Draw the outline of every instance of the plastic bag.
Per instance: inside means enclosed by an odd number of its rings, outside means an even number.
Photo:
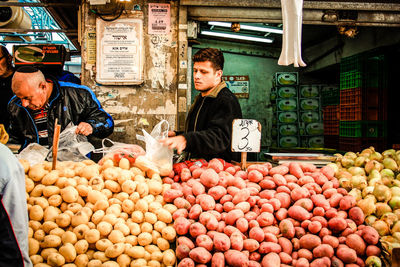
[[[172,170],[173,164],[173,150],[168,148],[168,147],[163,145],[158,141],[168,136],[169,124],[167,120],[162,120],[155,126],[149,135],[143,128],[143,136],[137,135],[137,139],[146,142],[146,158],[152,162],[158,167],[160,175],[165,176],[169,175]],[[166,125],[166,129],[163,130],[163,125]]]
[[[70,123],[60,134],[58,147],[57,160],[62,161],[77,161],[75,162],[82,161],[88,159],[87,154],[95,150],[94,146],[90,143],[88,141],[86,136],[80,134],[76,134],[77,126],[73,126]],[[52,149],[51,147],[46,160],[51,161],[52,159]]]
[[[133,144],[129,144],[117,142],[115,142],[105,137],[102,142],[102,148],[94,150],[97,153],[103,153],[103,158],[97,163],[102,166],[104,162],[108,159],[113,160],[115,166],[119,166],[119,163],[122,158],[127,158],[132,168],[137,157],[141,155],[145,155],[145,151],[141,146]],[[106,142],[113,144],[107,147]]]
[[[27,160],[30,164],[31,166],[42,162],[45,161],[46,158],[50,150],[42,146],[37,143],[31,143],[18,154],[15,156],[19,159],[23,159]]]

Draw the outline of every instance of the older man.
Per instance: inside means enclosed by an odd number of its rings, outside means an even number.
[[[45,79],[43,73],[35,68],[31,67],[20,67],[15,73],[12,80],[12,89],[15,95],[11,100],[8,106],[8,110],[11,116],[9,132],[11,143],[21,144],[23,149],[27,144],[35,142],[45,146],[51,145],[54,131],[54,125],[56,117],[61,127],[61,131],[70,123],[78,125],[76,133],[87,136],[92,135],[99,138],[105,138],[113,132],[114,124],[112,117],[103,109],[100,103],[94,94],[88,87],[71,83],[58,81],[51,79]]]

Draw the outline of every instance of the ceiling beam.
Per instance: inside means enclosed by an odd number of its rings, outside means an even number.
[[[70,34],[77,34],[77,30],[75,29],[71,30],[59,29],[16,29],[4,28],[0,28],[0,33],[19,33],[38,32],[62,32]]]
[[[381,11],[400,11],[400,5],[398,1],[392,0],[394,3],[378,3],[375,1],[354,2],[350,1],[310,1],[304,0],[303,5],[303,9],[338,10],[358,10]],[[257,8],[281,8],[281,2],[276,0],[253,0],[249,1],[237,0],[204,0],[200,1],[196,0],[181,0],[180,3],[181,5],[192,6],[196,6],[223,7],[221,6],[230,7],[237,7],[244,8],[242,7]]]
[[[80,5],[73,3],[36,3],[18,2],[1,2],[0,0],[0,7],[13,7],[17,6],[18,7],[76,7]]]

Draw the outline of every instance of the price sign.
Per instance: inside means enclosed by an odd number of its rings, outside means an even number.
[[[257,120],[249,119],[235,119],[233,122],[233,128],[231,150],[234,152],[260,152],[261,136],[261,124]]]

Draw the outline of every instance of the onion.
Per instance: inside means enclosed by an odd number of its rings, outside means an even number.
[[[355,167],[353,166],[349,168],[348,167],[348,171],[353,175],[364,175],[366,174],[364,168],[359,167]]]
[[[379,162],[376,160],[372,160],[368,161],[365,165],[365,170],[368,174],[369,173],[374,169],[378,170],[379,171],[383,169],[383,165]]]
[[[381,220],[377,220],[372,225],[372,227],[376,229],[380,236],[385,236],[389,234],[389,227],[386,222],[385,222]]]
[[[353,152],[349,151],[351,152],[346,152],[344,155],[344,157],[347,157],[353,160],[355,160],[357,158],[357,154]]]
[[[397,215],[391,212],[386,212],[388,213],[383,214],[381,218],[381,220],[385,221],[389,226],[390,227],[396,222],[398,221]]]
[[[397,221],[394,225],[391,230],[393,232],[391,233],[400,232],[400,221]]]
[[[390,207],[394,210],[400,209],[400,196],[393,196],[389,202]]]
[[[357,202],[357,206],[361,208],[365,216],[370,215],[374,213],[375,213],[376,209],[375,203],[372,198],[368,198],[360,200]]]
[[[375,178],[373,179],[368,181],[368,186],[375,186],[376,184],[380,184],[382,183],[382,179],[380,178]]]
[[[365,219],[365,223],[370,226],[372,226],[372,225],[377,219],[377,217],[373,215],[368,215]]]
[[[361,190],[357,188],[353,188],[348,194],[349,195],[354,196],[354,197],[356,200],[357,201],[362,199],[362,195]]]
[[[375,213],[378,218],[381,218],[381,216],[384,216],[382,215],[388,212],[392,212],[392,210],[390,206],[388,204],[379,202],[375,204],[376,210],[376,212]]]
[[[353,188],[357,188],[361,190],[362,190],[367,187],[367,181],[365,176],[358,175],[354,175],[350,180],[352,187]],[[361,191],[360,194],[361,196]]]
[[[370,256],[366,259],[365,264],[367,266],[381,267],[382,265],[382,263],[379,257],[375,256]]]
[[[375,151],[375,152],[372,153],[369,158],[370,160],[374,160],[381,161],[383,157],[381,153],[380,155],[380,153]]]
[[[336,178],[341,179],[339,178],[344,178],[351,179],[352,175],[351,173],[346,170],[348,169],[339,169],[338,174],[337,172]]]
[[[395,160],[391,158],[384,158],[382,162],[385,168],[389,169],[393,171],[397,171],[398,170],[398,166]]]
[[[348,191],[352,189],[352,185],[351,184],[350,179],[346,178],[340,178],[339,181],[340,187],[344,188]]]
[[[382,169],[380,172],[381,176],[384,177],[389,177],[393,179],[394,177],[394,173],[391,169],[385,168],[386,169]]]
[[[339,169],[339,166],[337,164],[333,163],[328,163],[327,166],[331,167],[334,171],[335,175],[336,175]]]
[[[347,157],[343,157],[341,160],[341,163],[343,167],[348,168],[352,166],[354,166],[354,160],[351,158]]]
[[[368,180],[371,180],[376,178],[381,179],[382,176],[381,175],[379,171],[375,169],[374,169],[369,173],[368,178]]]
[[[354,165],[358,167],[363,167],[365,165],[366,161],[367,158],[363,156],[360,156],[356,158],[354,162]]]
[[[368,186],[362,190],[362,197],[364,198],[368,195],[373,193],[374,187],[372,186]]]
[[[385,158],[390,157],[394,157],[396,155],[396,151],[393,149],[387,149],[389,150],[384,150],[386,151],[382,152],[382,156]]]
[[[392,195],[391,191],[387,186],[380,184],[376,184],[373,193],[376,198],[378,201],[387,202],[391,199]]]

